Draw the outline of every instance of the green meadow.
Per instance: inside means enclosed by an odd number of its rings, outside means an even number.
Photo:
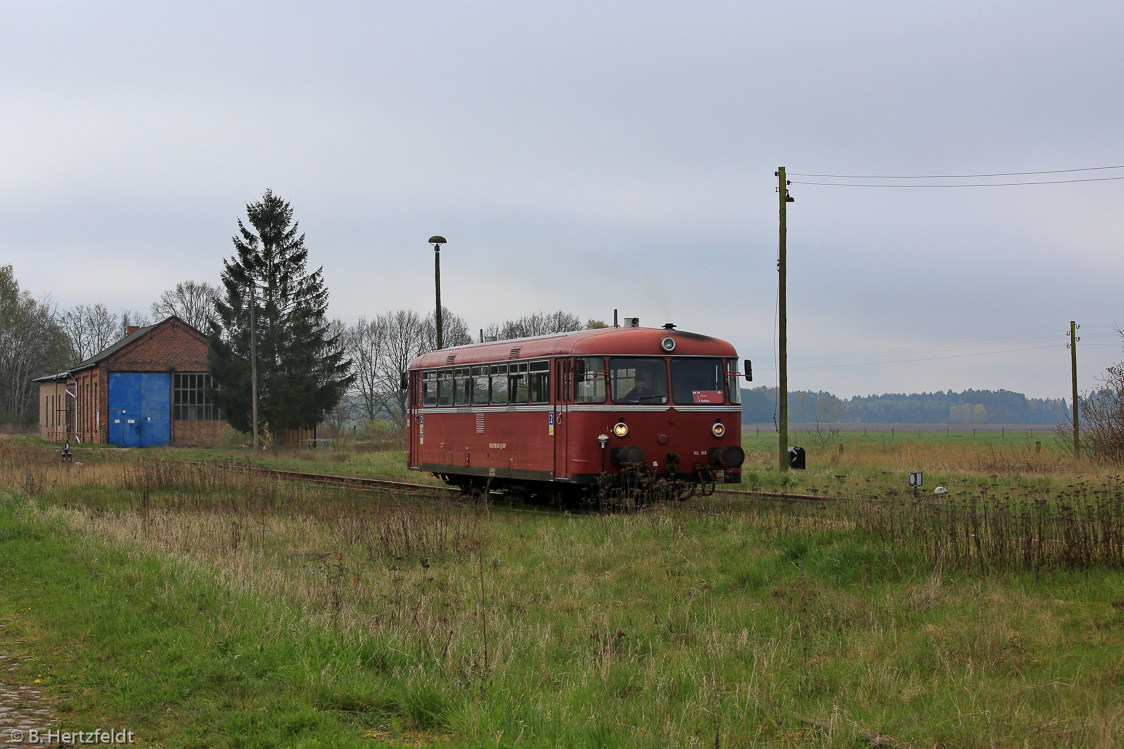
[[[1124,743],[1124,490],[1118,468],[1080,462],[1043,440],[975,441],[913,434],[842,435],[809,450],[806,472],[776,471],[775,438],[747,434],[746,479],[739,490],[801,494],[799,501],[727,492],[627,513],[563,512],[309,486],[226,470],[221,461],[246,461],[246,451],[130,451],[78,448],[75,464],[60,464],[56,447],[18,438],[0,439],[0,652],[22,659],[10,678],[39,685],[66,731],[118,727],[135,732],[138,745],[182,747],[480,746],[673,747],[820,746],[1112,746]],[[252,456],[258,462],[305,470],[417,480],[393,441]],[[926,472],[922,490],[908,487],[909,471]]]

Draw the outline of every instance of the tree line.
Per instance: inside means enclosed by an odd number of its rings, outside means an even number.
[[[399,384],[411,360],[436,348],[435,314],[422,315],[411,309],[394,310],[349,324],[327,317],[328,295],[320,268],[310,269],[305,241],[289,203],[267,189],[261,200],[246,204],[246,221],[238,220],[232,257],[223,261],[219,285],[187,280],[162,293],[146,314],[132,309],[115,314],[102,302],[60,309],[47,297],[35,299],[19,288],[12,265],[0,267],[0,423],[31,425],[38,420],[38,389],[32,379],[67,370],[89,359],[124,337],[130,326],[143,327],[175,315],[209,337],[209,367],[220,387],[208,393],[234,428],[249,433],[253,427],[253,389],[257,386],[258,425],[273,431],[315,426],[326,421],[338,427],[355,420],[389,419],[403,426],[407,404]],[[606,326],[560,310],[552,313],[538,312],[481,328],[481,335],[499,340]],[[443,307],[442,335],[445,348],[476,341],[465,319]]]
[[[131,309],[115,315],[102,303],[82,304],[60,311],[47,296],[36,300],[20,288],[11,265],[0,267],[0,423],[33,424],[38,418],[38,396],[31,379],[65,370],[94,356],[125,335],[129,326],[145,326],[174,314],[209,337],[209,367],[220,387],[207,392],[233,427],[248,433],[253,426],[253,389],[257,386],[258,426],[275,430],[316,426],[324,421],[340,429],[349,422],[388,419],[402,426],[407,411],[401,381],[410,360],[436,348],[435,316],[401,308],[350,324],[327,318],[328,296],[321,269],[309,269],[306,243],[289,203],[267,190],[259,201],[246,204],[246,223],[238,219],[233,255],[223,262],[219,285],[187,280],[162,293],[146,314]],[[827,392],[790,392],[789,420],[808,423],[1057,424],[1072,419],[1065,399],[1034,399],[1009,391],[970,390],[959,392],[873,395],[842,400]],[[606,326],[560,310],[552,313],[539,312],[482,328],[481,336],[500,340]],[[777,388],[760,387],[743,391],[743,422],[771,422],[776,416]],[[442,308],[443,344],[449,348],[476,340],[465,320],[450,310]],[[1101,410],[1120,409],[1119,376],[1096,394]]]
[[[959,392],[950,391],[914,394],[890,394],[863,396],[841,399],[827,392],[798,391],[788,393],[788,411],[790,421],[798,423],[833,423],[852,424],[899,423],[969,425],[1001,424],[1030,425],[1059,424],[1070,418],[1070,408],[1065,399],[1037,399],[1006,390],[969,390]],[[774,420],[777,407],[777,387],[759,387],[751,390],[743,390],[743,422],[748,423],[766,423]]]
[[[47,295],[34,299],[28,291],[21,289],[12,264],[0,266],[0,424],[27,426],[38,421],[38,390],[32,379],[64,371],[87,360],[122,338],[130,326],[143,327],[174,314],[198,329],[205,330],[218,289],[208,284],[188,281],[162,293],[151,305],[149,314],[134,310],[112,313],[104,303],[80,304],[63,310]]]

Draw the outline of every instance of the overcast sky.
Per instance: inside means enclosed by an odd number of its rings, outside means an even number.
[[[330,314],[349,323],[406,306],[425,314],[433,306],[432,234],[443,234],[442,298],[473,330],[536,311],[566,310],[588,320],[630,316],[725,338],[755,362],[756,384],[775,384],[778,217],[776,167],[789,171],[788,250],[789,386],[849,395],[1005,388],[1037,397],[1069,397],[1068,321],[1080,322],[1080,389],[1124,356],[1115,326],[1124,324],[1124,179],[1124,169],[978,179],[892,181],[806,177],[810,174],[914,176],[1041,172],[1124,165],[1124,2],[1091,2],[595,2],[57,2],[0,0],[0,264],[13,264],[20,286],[65,308],[85,302],[145,311],[161,292],[186,279],[216,283],[239,219],[268,187],[290,203],[330,289]],[[945,184],[1066,181],[1005,187],[909,188],[821,186],[801,183]]]

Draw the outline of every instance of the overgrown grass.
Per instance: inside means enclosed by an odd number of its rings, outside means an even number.
[[[900,488],[878,472],[856,470],[841,480],[811,471],[793,482],[828,482],[852,501],[792,503],[727,495],[612,516],[520,512],[286,484],[211,467],[83,454],[80,469],[61,467],[50,449],[0,440],[0,549],[13,574],[0,575],[0,608],[6,625],[31,638],[48,694],[62,701],[66,726],[126,725],[153,744],[175,746],[357,745],[367,743],[488,746],[634,746],[861,745],[877,734],[924,746],[1115,745],[1124,740],[1124,642],[1124,574],[1111,555],[1047,558],[1052,543],[1026,559],[1017,540],[1051,517],[1063,524],[1069,510],[1117,528],[1121,483],[1105,475],[1082,483],[1017,474],[971,476],[971,489],[941,505]],[[972,539],[990,534],[1010,540],[987,552]],[[1110,536],[1094,536],[1077,543],[1111,550]]]

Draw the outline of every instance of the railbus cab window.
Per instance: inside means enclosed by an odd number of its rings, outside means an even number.
[[[546,403],[550,401],[550,362],[546,360],[530,362],[529,369],[530,380],[529,385],[531,403]]]
[[[508,401],[508,368],[507,364],[496,364],[490,366],[491,400],[492,405],[506,405]]]
[[[664,359],[652,358],[610,358],[609,363],[609,375],[613,402],[619,403],[663,404],[668,402],[668,390],[667,367]]]
[[[679,358],[671,360],[672,389],[674,402],[678,404],[724,404],[726,400],[727,365],[724,360],[715,358]]]
[[[438,401],[437,392],[437,371],[426,371],[422,373],[422,405],[425,407],[431,407],[436,406]]]
[[[489,372],[487,366],[474,366],[471,371],[472,377],[472,401],[473,405],[488,405],[489,401]]]
[[[733,404],[741,404],[741,397],[740,378],[738,372],[738,363],[736,359],[730,359],[727,363],[727,369],[728,375],[727,380],[728,384],[727,388],[730,402]]]
[[[601,357],[583,357],[575,360],[575,403],[605,403],[607,395],[606,376],[607,374],[604,361]]]

